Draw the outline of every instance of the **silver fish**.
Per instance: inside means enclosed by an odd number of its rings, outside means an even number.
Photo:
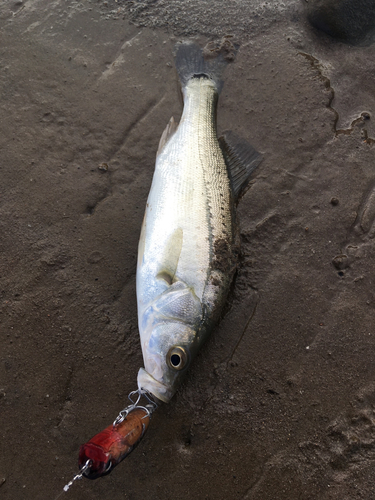
[[[183,43],[177,48],[176,65],[181,83],[184,101],[183,113],[178,127],[172,117],[160,140],[152,184],[147,203],[139,244],[137,271],[138,322],[145,368],[140,369],[138,375],[138,387],[151,393],[161,401],[168,402],[174,394],[190,363],[220,317],[237,264],[238,245],[235,203],[247,184],[251,173],[261,161],[261,156],[249,145],[231,133],[219,142],[216,129],[216,108],[221,85],[221,76],[226,64],[225,57],[221,54],[207,60],[203,57],[201,49],[193,43]]]

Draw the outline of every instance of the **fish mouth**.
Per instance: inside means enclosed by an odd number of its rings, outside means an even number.
[[[140,368],[138,374],[137,380],[139,389],[144,389],[151,393],[157,398],[163,402],[168,403],[173,396],[175,392],[172,388],[165,385],[160,382],[150,375],[144,368]]]

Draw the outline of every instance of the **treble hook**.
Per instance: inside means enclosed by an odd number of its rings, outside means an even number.
[[[158,406],[148,391],[142,389],[138,389],[129,393],[128,398],[132,404],[120,411],[113,423],[114,427],[122,422],[128,415],[132,411],[136,408],[142,409],[146,412],[145,416],[150,417],[153,412],[155,411]],[[142,396],[149,402],[145,405],[140,405],[138,404],[142,397]],[[133,400],[133,396],[137,395],[136,401]]]

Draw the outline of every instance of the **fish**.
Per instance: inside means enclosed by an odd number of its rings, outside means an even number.
[[[80,447],[79,458],[80,473],[66,486],[65,490],[79,477],[94,479],[107,474],[130,453],[143,437],[148,427],[151,415],[161,402],[168,403],[178,389],[197,353],[220,319],[238,263],[239,237],[236,209],[239,200],[247,189],[251,175],[263,157],[246,141],[230,131],[217,138],[216,116],[218,99],[223,85],[222,75],[232,56],[224,45],[220,50],[208,51],[209,58],[196,43],[184,42],[177,45],[175,61],[185,105],[178,125],[172,117],[162,135],[159,144],[152,183],[147,202],[139,240],[136,279],[138,322],[144,366],[139,369],[137,380],[138,390],[129,394],[132,404],[123,410],[112,424]],[[146,406],[140,405],[141,397],[146,399]]]
[[[184,106],[179,125],[171,118],[160,139],[152,183],[148,198],[139,242],[136,281],[139,332],[145,368],[140,368],[137,379],[139,390],[147,391],[159,400],[166,403],[172,398],[201,346],[205,342],[220,318],[238,262],[239,244],[236,205],[248,184],[252,173],[263,158],[252,146],[230,131],[218,140],[216,118],[218,98],[223,85],[222,74],[228,63],[223,52],[207,58],[199,46],[191,42],[183,42],[177,46],[175,62],[182,89]]]

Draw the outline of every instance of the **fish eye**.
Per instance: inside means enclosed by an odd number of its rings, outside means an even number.
[[[186,350],[183,348],[179,346],[173,346],[173,347],[169,349],[167,356],[167,363],[169,367],[176,370],[180,370],[184,368],[186,365],[188,360],[188,356]]]

